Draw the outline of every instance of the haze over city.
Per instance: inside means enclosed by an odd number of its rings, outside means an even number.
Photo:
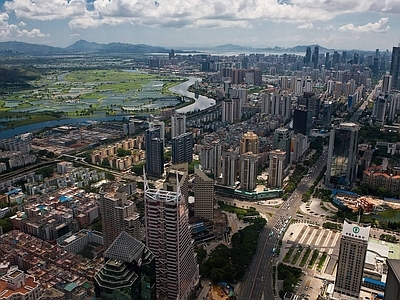
[[[244,1],[222,0],[196,0],[183,2],[176,0],[138,0],[134,1],[124,0],[115,1],[95,0],[53,0],[47,1],[15,0],[6,1],[0,0],[0,41],[19,41],[63,47],[67,46],[81,39],[100,43],[119,42],[138,44],[140,43],[168,47],[196,48],[209,47],[230,43],[249,47],[290,47],[301,44],[318,44],[328,48],[343,49],[374,50],[375,48],[388,49],[400,42],[400,2],[395,0],[374,0],[370,1],[354,0],[311,1],[307,0],[262,0]]]

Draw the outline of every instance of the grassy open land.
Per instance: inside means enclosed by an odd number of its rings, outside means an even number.
[[[173,86],[181,83],[184,79],[164,75],[122,71],[123,70],[82,70],[65,74],[49,73],[34,81],[30,89],[15,90],[11,93],[3,93],[0,97],[0,112],[5,120],[0,121],[0,131],[19,126],[61,118],[54,115],[61,110],[64,118],[81,117],[96,115],[124,114],[128,111],[140,114],[156,113],[167,104],[162,98],[168,95],[178,96],[168,90]],[[185,102],[179,102],[178,98],[173,104],[181,107],[191,103]],[[62,81],[58,81],[62,74]]]
[[[154,74],[137,73],[133,72],[128,72],[120,70],[84,70],[72,72],[66,75],[64,79],[71,82],[94,82],[92,83],[101,82],[120,82],[126,80],[134,80],[144,82],[155,79],[160,77]]]

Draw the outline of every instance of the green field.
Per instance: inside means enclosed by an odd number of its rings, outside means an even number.
[[[118,70],[83,70],[66,73],[46,75],[30,84],[35,87],[27,90],[14,91],[0,96],[0,131],[19,126],[60,118],[58,111],[63,113],[61,117],[83,117],[93,115],[99,115],[133,114],[156,113],[162,108],[166,107],[188,105],[181,102],[173,93],[169,92],[169,88],[182,82],[184,80],[166,75],[151,74]]]

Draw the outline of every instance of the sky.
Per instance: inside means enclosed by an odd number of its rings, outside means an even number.
[[[103,43],[118,42],[178,48],[189,48],[212,47],[229,43],[243,46],[258,47],[288,47],[317,44],[330,49],[389,50],[400,43],[400,0],[155,0],[0,0],[0,41],[18,41],[62,47],[66,47],[81,39],[91,42]]]

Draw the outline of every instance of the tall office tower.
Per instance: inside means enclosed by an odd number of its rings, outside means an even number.
[[[228,151],[223,151],[222,154],[222,185],[232,187],[236,186],[236,184],[238,173],[238,164],[239,154],[236,152],[232,150]]]
[[[172,139],[172,163],[175,164],[184,163],[188,163],[192,162],[193,158],[193,136],[191,132],[187,132],[173,138]]]
[[[177,188],[179,187],[182,195],[188,203],[189,193],[189,187],[188,168],[188,164],[186,163],[179,164],[173,165],[167,168],[166,173],[166,177],[163,183],[163,190],[177,192]]]
[[[214,216],[214,180],[206,175],[199,167],[195,167],[194,173],[194,177],[193,186],[195,202],[194,203],[194,217],[203,219],[208,220],[213,220]]]
[[[275,129],[274,133],[273,142],[273,148],[274,150],[278,149],[282,150],[286,152],[286,163],[289,163],[290,159],[290,153],[291,137],[291,133],[289,129],[287,128],[281,127],[276,129]]]
[[[293,115],[293,129],[295,133],[301,133],[308,136],[310,134],[312,126],[313,117],[313,113],[308,112],[307,108],[303,105],[300,105],[295,108]]]
[[[234,109],[233,100],[231,99],[226,99],[222,101],[222,122],[233,123],[234,121]]]
[[[314,69],[317,69],[319,64],[319,46],[315,46],[314,49],[314,51],[312,55],[312,60]]]
[[[345,64],[347,64],[347,52],[345,51],[342,52],[341,62]]]
[[[334,51],[332,59],[332,67],[336,67],[337,63],[338,65],[340,61],[340,54],[336,51]]]
[[[247,56],[244,56],[241,61],[242,63],[242,68],[247,69],[249,68],[249,60]]]
[[[398,112],[400,109],[400,91],[396,90],[392,90],[389,94],[389,104],[388,121],[391,122],[395,121],[398,114]]]
[[[381,94],[374,100],[373,105],[373,109],[371,117],[374,120],[378,123],[383,124],[385,123],[386,113],[388,109],[388,94]]]
[[[302,94],[303,92],[303,82],[302,78],[297,78],[295,86],[294,91],[295,96],[298,96]]]
[[[311,62],[311,48],[312,47],[308,46],[307,45],[306,52],[304,59],[304,64],[309,64],[307,63]]]
[[[248,191],[252,191],[255,189],[256,185],[257,174],[258,162],[258,155],[251,152],[249,152],[240,155],[240,185],[242,190]]]
[[[313,86],[312,80],[311,78],[307,78],[305,82],[304,92],[308,92],[308,93],[312,92]]]
[[[358,53],[354,53],[353,58],[353,64],[357,65],[358,63],[359,65],[359,59],[360,57]]]
[[[389,93],[391,89],[392,83],[392,76],[390,75],[384,75],[382,78],[382,90],[381,88],[382,93]]]
[[[326,52],[325,57],[325,69],[328,70],[329,70],[331,66],[330,65],[330,53],[328,52]]]
[[[272,150],[269,154],[269,168],[268,185],[271,187],[282,187],[283,185],[284,173],[285,168],[286,152],[278,149],[276,150]]]
[[[283,94],[285,95],[281,95],[281,115],[287,118],[291,118],[292,114],[292,100],[291,95],[287,94]]]
[[[256,69],[252,69],[254,73],[254,83],[255,85],[259,85],[262,84],[262,73],[261,69],[257,69],[259,68]]]
[[[177,137],[178,136],[184,133],[186,133],[186,115],[176,115],[171,117],[171,138]]]
[[[388,268],[386,283],[384,296],[384,300],[400,300],[400,260],[398,259],[388,259],[386,260]]]
[[[298,105],[302,105],[307,107],[308,112],[312,114],[312,117],[318,118],[320,109],[320,97],[314,93],[305,92],[299,97],[298,98]]]
[[[135,206],[133,202],[127,199],[127,195],[124,189],[117,189],[113,186],[103,186],[100,195],[99,202],[105,248],[109,247],[121,232],[125,231],[137,239],[141,238],[139,233],[140,225],[139,215],[135,211]]]
[[[321,114],[321,120],[324,125],[329,125],[331,124],[332,112],[332,102],[330,101],[328,102],[327,102],[322,105]]]
[[[280,79],[280,89],[283,90],[287,90],[289,87],[288,77],[286,76],[281,76]]]
[[[160,178],[164,172],[164,143],[163,138],[162,140],[160,136],[161,128],[150,128],[145,131],[146,162],[146,172],[149,176],[154,177]]]
[[[344,221],[340,244],[339,256],[334,291],[334,292],[343,295],[353,297],[358,300],[363,278],[363,274],[370,230],[370,226],[363,227],[358,224],[354,224]]]
[[[199,272],[193,245],[189,228],[188,215],[188,208],[178,186],[177,192],[173,192],[154,189],[150,189],[145,178],[145,212],[146,238],[147,246],[151,252],[155,255],[156,275],[156,283],[157,299],[174,300],[180,299],[187,300],[191,298],[199,280]]]
[[[391,64],[390,69],[390,74],[392,77],[392,85],[391,89],[393,89],[400,90],[400,46],[396,47],[393,47],[392,54]]]
[[[258,154],[259,152],[259,140],[258,135],[252,132],[246,132],[248,133],[244,133],[240,142],[240,154],[251,152],[255,154]]]
[[[341,123],[338,127],[331,130],[327,163],[326,179],[325,184],[328,186],[350,186],[351,183],[355,177],[356,179],[357,169],[358,133],[360,129],[360,126],[354,123]]]
[[[133,299],[138,300],[143,299],[156,300],[156,291],[155,286],[156,282],[155,263],[155,256],[144,244],[124,231],[123,230],[103,254],[105,262],[99,271],[95,274],[94,279],[95,295],[97,299]]]

